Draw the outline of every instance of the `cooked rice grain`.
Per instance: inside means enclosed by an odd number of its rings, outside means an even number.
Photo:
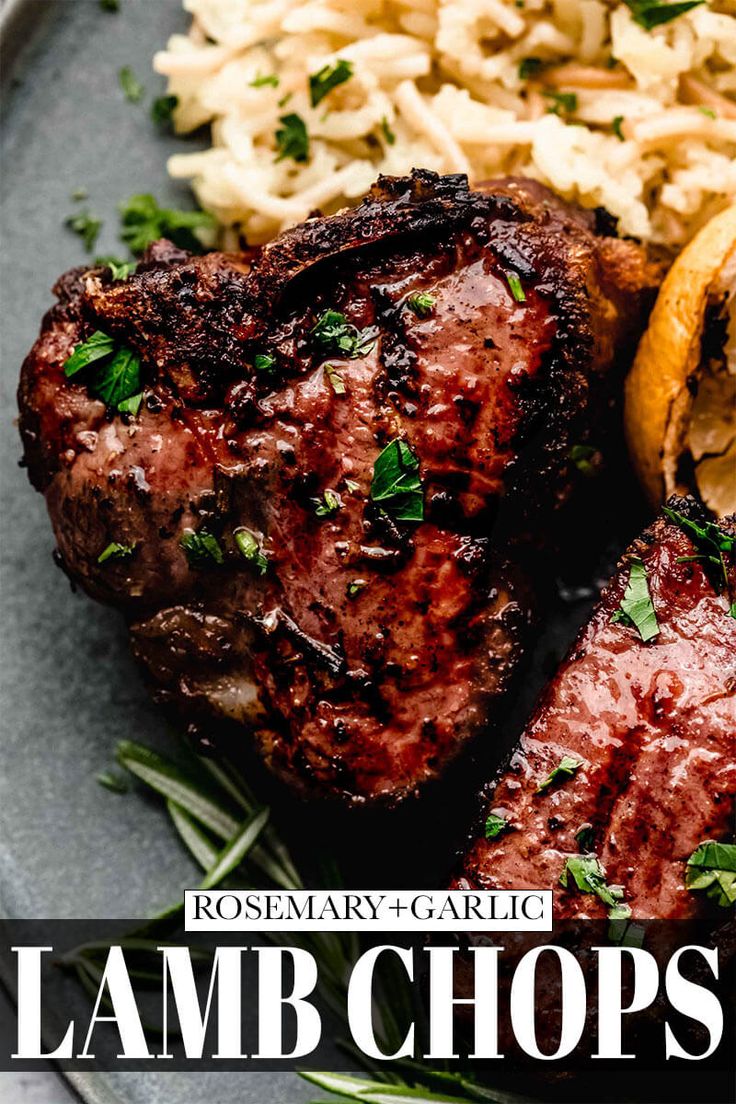
[[[405,174],[415,167],[468,174],[475,181],[507,173],[524,173],[544,181],[564,197],[610,210],[627,234],[676,247],[687,241],[702,223],[736,196],[736,2],[727,0],[704,5],[650,32],[637,25],[626,5],[593,0],[263,0],[183,0],[193,19],[188,36],[175,35],[154,62],[179,100],[174,123],[181,134],[210,123],[213,146],[204,152],[177,154],[168,162],[171,176],[191,179],[200,204],[218,217],[230,245],[241,235],[260,243],[319,209],[330,212],[361,197],[380,173]],[[283,113],[298,113],[306,124],[310,142],[309,161],[276,160],[274,136]],[[309,95],[309,76],[342,58],[352,63],[353,75],[312,108]],[[278,85],[253,83],[266,76],[278,76]]]

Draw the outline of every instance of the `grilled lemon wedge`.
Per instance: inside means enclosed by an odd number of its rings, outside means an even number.
[[[717,517],[736,512],[736,204],[713,217],[683,250],[667,274],[625,386],[625,426],[629,449],[636,471],[651,502],[656,506],[675,491],[695,493]]]

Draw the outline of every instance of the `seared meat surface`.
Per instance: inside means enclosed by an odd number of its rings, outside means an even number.
[[[121,607],[130,621],[133,646],[162,700],[209,734],[220,726],[249,732],[271,769],[298,787],[357,800],[401,797],[439,774],[467,740],[485,726],[521,655],[534,601],[527,580],[555,510],[567,497],[575,472],[567,456],[605,407],[641,328],[656,276],[637,245],[608,236],[605,221],[562,204],[533,182],[504,181],[471,192],[464,178],[418,173],[407,179],[381,180],[359,208],[327,218],[315,218],[251,254],[193,257],[162,241],[151,249],[136,273],[123,282],[100,270],[70,272],[57,285],[58,300],[24,366],[20,390],[21,428],[31,480],[45,494],[64,567],[90,594]],[[97,330],[141,356],[145,397],[136,416],[122,415],[95,398],[89,371],[65,377],[64,361]],[[134,551],[98,562],[110,542]]]
[[[570,857],[594,853],[604,870],[606,884],[623,887],[623,900],[638,918],[680,919],[699,914],[705,895],[685,887],[686,862],[701,842],[733,839],[736,792],[736,620],[729,612],[736,579],[733,553],[723,552],[728,585],[719,566],[705,558],[715,551],[696,541],[681,523],[661,515],[627,552],[591,618],[543,696],[508,765],[493,786],[487,810],[490,838],[476,839],[466,856],[455,888],[543,888],[555,891],[555,915],[560,919],[605,917],[609,905],[593,892],[580,892],[571,876],[565,890],[558,881]],[[617,613],[637,557],[643,563],[660,632],[647,641]],[[702,526],[706,522],[692,499],[671,499],[669,508]],[[724,533],[736,536],[736,525],[733,518],[720,524]],[[571,768],[545,783],[566,757]]]

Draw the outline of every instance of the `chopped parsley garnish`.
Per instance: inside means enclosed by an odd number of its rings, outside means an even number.
[[[359,578],[350,581],[347,585],[346,591],[349,598],[354,598],[364,589],[369,585],[367,579]]]
[[[155,125],[163,127],[171,125],[173,118],[173,114],[179,103],[179,96],[167,94],[155,98],[152,103],[150,113],[152,121]]]
[[[734,552],[736,548],[736,538],[728,534],[714,523],[710,522],[699,524],[691,520],[675,510],[665,506],[663,510],[664,514],[690,536],[693,542],[703,553],[709,562],[718,566],[722,581],[719,577],[719,585],[728,585],[728,577],[725,556]]]
[[[582,761],[571,756],[565,755],[547,777],[539,786],[536,792],[541,793],[551,786],[560,784],[572,778],[577,771],[582,765]]]
[[[613,118],[611,126],[613,132],[616,136],[622,142],[626,140],[622,130],[622,125],[624,121],[624,116],[618,115]]]
[[[126,400],[129,400],[140,391],[140,357],[128,347],[120,347],[108,360],[104,361],[89,388],[110,407],[117,407]]]
[[[634,21],[648,31],[673,20],[702,4],[705,0],[684,0],[680,2],[669,3],[664,0],[623,0],[631,12]]]
[[[575,839],[579,847],[582,852],[589,852],[594,850],[595,834],[592,825],[586,822],[579,827],[575,834]]]
[[[733,602],[730,607],[729,611],[729,615],[733,618],[736,619],[736,602]]]
[[[109,258],[104,262],[110,271],[111,275],[113,281],[124,281],[128,279],[130,275],[134,273],[137,267],[136,262],[120,262],[113,258]]]
[[[234,535],[236,545],[242,557],[251,564],[260,575],[264,575],[267,571],[268,567],[268,561],[262,550],[261,546],[254,534],[244,528],[237,531]]]
[[[359,491],[360,487],[359,483],[346,477],[344,480],[345,488],[351,493],[355,493]]]
[[[375,461],[370,493],[371,500],[377,504],[396,521],[421,522],[424,518],[424,502],[423,489],[419,473],[419,460],[404,440],[395,439],[384,448]]]
[[[140,357],[124,345],[116,348],[114,340],[100,331],[95,331],[86,341],[77,346],[64,364],[64,374],[69,379],[93,363],[100,362],[95,375],[89,382],[90,391],[105,402],[108,407],[115,407],[122,412],[137,414],[142,396],[137,394],[140,390]]]
[[[98,0],[99,6],[101,10],[112,13],[118,13],[120,5],[119,0]]]
[[[249,86],[254,88],[269,87],[277,88],[281,80],[277,74],[268,74],[266,75],[260,75],[249,82]]]
[[[335,394],[343,396],[346,392],[346,386],[344,381],[334,364],[326,363],[324,366],[324,371],[330,385]]]
[[[124,400],[120,401],[117,405],[118,411],[122,414],[128,414],[134,418],[138,415],[144,396],[142,391]]]
[[[507,271],[505,274],[509,287],[514,298],[518,302],[526,302],[526,297],[519,276],[515,273]]]
[[[253,361],[253,365],[256,372],[261,373],[267,376],[274,376],[276,367],[276,358],[270,354],[256,354]]]
[[[631,908],[626,902],[619,902],[610,908],[608,914],[608,918],[613,921],[624,921],[629,919],[632,914]],[[623,895],[623,887],[613,886],[608,888],[609,892],[620,890]]]
[[[487,818],[485,824],[485,839],[490,840],[497,838],[508,827],[508,823],[504,817],[491,813]]]
[[[315,507],[315,515],[319,518],[325,518],[333,516],[342,508],[342,501],[340,497],[334,490],[326,489],[322,498],[314,498],[312,501]]]
[[[687,861],[685,884],[690,891],[705,891],[708,897],[720,906],[727,907],[736,904],[736,844],[729,844],[712,841],[703,841],[696,849]]]
[[[610,886],[606,884],[605,870],[596,855],[576,855],[568,858],[559,879],[560,884],[565,888],[570,888],[574,885],[579,892],[597,895],[602,902],[609,906],[609,919],[627,919],[631,914],[630,907],[622,902],[624,891],[622,886]]]
[[[703,105],[699,105],[698,110],[704,115],[709,118],[714,120],[717,118],[717,114],[715,110],[709,107]]]
[[[523,59],[520,63],[518,69],[518,75],[521,80],[527,80],[538,75],[543,66],[542,58],[531,56]]]
[[[190,567],[199,570],[221,565],[224,561],[223,553],[217,538],[206,530],[202,529],[197,532],[190,530],[185,531],[180,540],[180,544],[186,554]]]
[[[591,461],[598,451],[594,446],[577,444],[572,447],[568,455],[570,459],[581,473],[588,478],[596,476],[596,469],[594,465]]]
[[[544,91],[544,96],[551,101],[550,105],[546,112],[558,115],[567,114],[572,114],[577,110],[578,104],[578,98],[576,93],[568,92],[560,92]]]
[[[145,92],[145,87],[138,79],[130,66],[124,66],[119,71],[119,82],[125,96],[128,101],[134,103],[139,103]]]
[[[649,590],[646,567],[639,557],[631,560],[629,579],[619,608],[615,611],[611,619],[615,623],[619,623],[636,628],[643,642],[647,642],[659,634],[659,626]]]
[[[309,77],[310,100],[312,107],[316,107],[333,89],[349,80],[353,73],[352,63],[344,59],[339,59],[333,64],[327,64],[315,74]]]
[[[97,563],[102,564],[110,560],[122,560],[130,558],[134,553],[135,549],[135,545],[129,545],[116,542],[110,542],[98,557]]]
[[[112,354],[115,346],[113,338],[101,331],[95,331],[87,340],[77,345],[72,353],[65,362],[63,367],[66,378],[70,378],[93,362]]]
[[[377,335],[375,330],[370,328],[362,331],[347,321],[343,313],[327,309],[319,318],[311,332],[315,341],[324,351],[353,359],[366,355],[374,346]]]
[[[431,313],[435,304],[435,297],[425,291],[408,296],[406,303],[407,307],[418,317],[423,319],[428,317]]]
[[[202,211],[188,211],[159,207],[157,200],[150,194],[136,194],[120,205],[121,219],[121,239],[135,255],[140,254],[153,242],[161,238],[167,238],[180,247],[195,252],[202,252],[203,246],[195,234],[194,230],[215,228],[215,221],[209,213]]]
[[[390,125],[386,116],[381,118],[381,129],[386,143],[391,146],[395,144],[396,140],[396,136]]]
[[[305,124],[302,118],[296,113],[290,113],[280,117],[279,121],[281,125],[275,132],[275,139],[277,151],[276,162],[289,158],[298,163],[306,163],[309,156],[309,139]]]
[[[86,189],[82,188],[76,188],[71,194],[70,198],[75,202],[79,202],[88,198],[88,193]]]
[[[70,216],[65,221],[65,225],[81,238],[85,249],[88,253],[92,252],[102,227],[102,222],[86,210]]]

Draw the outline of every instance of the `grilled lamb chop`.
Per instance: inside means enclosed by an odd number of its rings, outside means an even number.
[[[382,179],[357,209],[309,221],[256,252],[193,257],[165,242],[152,247],[135,274],[123,282],[100,270],[70,272],[56,287],[58,298],[23,369],[20,391],[21,428],[31,480],[45,494],[64,567],[91,595],[121,607],[130,621],[133,646],[163,700],[194,726],[248,731],[271,769],[298,787],[355,800],[398,799],[439,774],[471,736],[484,728],[522,653],[532,603],[528,565],[574,477],[567,454],[601,415],[640,330],[657,275],[637,245],[611,237],[604,218],[567,207],[534,182],[504,181],[470,191],[464,178],[417,172],[407,179]],[[112,409],[96,374],[99,362],[67,379],[63,363],[96,330],[140,355],[145,398],[135,417]]]
[[[604,868],[604,884],[624,887],[621,899],[639,918],[684,919],[701,913],[706,894],[686,888],[686,861],[707,840],[725,841],[733,836],[736,793],[736,619],[728,612],[736,584],[733,539],[736,535],[736,518],[721,523],[721,550],[699,538],[688,520],[702,529],[708,523],[692,499],[673,499],[668,510],[629,549],[570,653],[547,688],[508,765],[493,786],[487,811],[489,839],[477,838],[467,854],[454,888],[539,888],[555,890],[555,915],[560,919],[602,918],[610,906],[606,892],[581,891],[569,869],[566,890],[559,884],[569,858],[586,853]],[[648,642],[619,612],[633,569],[642,578],[637,560],[643,563],[659,630]],[[644,620],[643,636],[655,628]],[[567,768],[552,774],[566,758]]]

